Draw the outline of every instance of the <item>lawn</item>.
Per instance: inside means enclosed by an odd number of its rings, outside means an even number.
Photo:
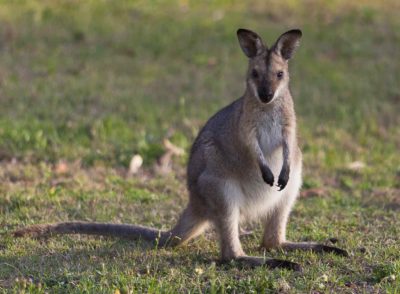
[[[60,1],[12,1],[0,0],[0,290],[5,292],[52,293],[208,292],[215,293],[275,292],[296,293],[400,293],[400,22],[398,1],[333,1],[313,0],[302,3],[288,0],[273,2],[258,0],[246,1]],[[291,63],[291,87],[298,119],[300,141],[304,156],[304,182],[302,192],[289,221],[288,238],[295,240],[313,240],[345,248],[351,255],[347,258],[326,254],[275,251],[263,252],[257,249],[261,235],[261,223],[247,224],[253,233],[242,240],[246,252],[254,255],[286,259],[303,264],[303,273],[282,270],[240,268],[235,263],[221,266],[216,263],[219,251],[214,233],[210,232],[184,247],[173,249],[156,249],[143,242],[81,236],[63,236],[47,239],[13,239],[9,233],[23,225],[72,220],[101,221],[135,223],[167,229],[173,225],[187,200],[185,166],[191,143],[206,120],[219,109],[242,95],[247,61],[240,49],[235,34],[238,27],[255,29],[270,46],[281,33],[291,28],[301,28],[304,34],[301,45]],[[185,150],[185,155],[172,157],[171,168],[167,173],[157,172],[159,159],[165,152],[164,139]],[[143,168],[135,176],[128,173],[130,159],[137,153],[144,159]]]

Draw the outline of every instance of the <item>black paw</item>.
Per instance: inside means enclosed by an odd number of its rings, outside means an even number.
[[[272,172],[268,166],[264,165],[260,167],[262,168],[261,169],[262,177],[265,183],[270,184],[268,185],[273,186],[274,182],[274,176]]]
[[[280,188],[279,189],[278,191],[282,191],[286,186],[289,180],[289,168],[282,168],[282,169],[279,176],[278,180],[278,184],[276,185]]]

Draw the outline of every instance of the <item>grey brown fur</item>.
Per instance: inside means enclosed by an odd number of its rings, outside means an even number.
[[[175,227],[169,232],[133,225],[74,222],[32,226],[15,232],[15,236],[79,233],[143,239],[155,242],[162,246],[170,246],[181,245],[201,234],[212,223],[219,236],[222,261],[235,260],[253,266],[264,265],[272,267],[285,267],[299,270],[299,264],[280,260],[246,256],[242,248],[239,238],[239,225],[242,220],[260,218],[265,224],[264,235],[261,241],[261,247],[268,249],[275,248],[313,250],[319,252],[333,252],[338,254],[347,255],[346,250],[314,243],[295,243],[286,241],[286,224],[301,185],[302,155],[297,142],[295,113],[289,87],[288,61],[293,55],[298,46],[302,34],[300,30],[291,30],[280,36],[275,44],[268,49],[257,33],[240,28],[237,33],[241,48],[249,60],[245,92],[243,96],[211,117],[199,134],[192,147],[187,170],[187,181],[189,193],[189,203],[181,215]]]

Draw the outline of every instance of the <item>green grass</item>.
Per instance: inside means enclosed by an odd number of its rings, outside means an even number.
[[[259,0],[246,2],[232,1],[142,1],[0,1],[0,289],[6,292],[90,292],[109,293],[118,289],[122,292],[232,292],[355,293],[400,293],[400,85],[400,22],[396,13],[400,7],[395,0],[378,3],[366,0],[358,2],[313,0],[305,6],[289,0],[270,3]],[[176,145],[188,150],[199,129],[213,113],[243,93],[246,61],[237,43],[235,32],[241,26],[259,31],[269,46],[286,28],[301,27],[304,33],[301,46],[291,64],[291,84],[299,125],[299,134],[304,156],[304,191],[291,216],[287,236],[294,240],[314,240],[325,242],[331,237],[339,238],[338,246],[346,248],[352,254],[349,258],[298,252],[261,252],[256,249],[261,235],[261,223],[250,224],[255,233],[242,241],[248,254],[288,259],[304,265],[302,274],[283,270],[241,269],[234,265],[217,266],[218,249],[214,234],[210,233],[183,248],[155,250],[144,243],[82,236],[65,236],[46,240],[12,239],[8,233],[22,225],[70,220],[88,220],[137,223],[163,228],[172,226],[187,201],[184,172],[187,156],[174,159],[172,173],[158,176],[151,168],[164,150],[162,140],[167,137]],[[138,152],[144,159],[144,170],[138,177],[126,176],[130,158]],[[361,161],[366,165],[362,170],[350,170],[349,163]],[[59,161],[68,162],[68,170],[64,173],[56,172]]]

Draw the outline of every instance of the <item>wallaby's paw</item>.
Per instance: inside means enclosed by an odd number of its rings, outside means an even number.
[[[265,183],[269,184],[272,187],[274,183],[274,176],[272,172],[268,166],[264,165],[260,167],[262,168],[261,169],[262,177]]]
[[[282,191],[286,186],[289,180],[289,169],[287,168],[282,168],[282,169],[279,176],[278,180],[278,184],[276,185],[280,188],[279,189],[278,191]]]
[[[279,177],[277,187],[279,187],[279,190],[277,191],[281,191],[286,187],[288,180],[289,179],[284,179],[280,178]]]

